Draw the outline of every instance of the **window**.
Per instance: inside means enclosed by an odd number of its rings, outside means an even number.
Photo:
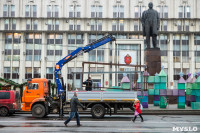
[[[5,40],[5,51],[4,60],[6,61],[10,61],[12,56],[11,51],[12,53],[12,48],[13,44],[12,46],[13,41],[12,37],[12,33],[6,33]]]
[[[32,89],[36,90],[37,88],[38,90],[39,84],[38,83],[32,83]]]
[[[26,22],[26,30],[37,30],[38,28],[38,20],[36,19],[27,19]]]
[[[37,17],[37,5],[25,5],[25,17]]]
[[[120,26],[120,28],[119,26],[120,31],[124,31],[124,20],[120,20],[119,22]]]
[[[102,62],[104,61],[104,46],[102,46],[94,50],[89,52],[89,61]],[[93,43],[92,42],[97,40],[103,37],[103,35],[89,35],[89,43]]]
[[[167,38],[168,40],[167,35],[165,35],[161,34],[160,36],[159,45],[160,43],[161,55],[161,62],[168,62],[168,57],[167,59],[168,53],[168,51]]]
[[[10,99],[10,92],[0,92],[0,99]]]
[[[186,20],[185,21],[184,31],[189,31],[189,22],[190,21]]]
[[[178,35],[174,35],[173,38],[173,62],[180,62],[180,50],[181,52],[180,45],[180,36]]]
[[[53,67],[47,67],[46,70],[46,78],[49,79],[53,79],[53,74],[54,70],[53,72]]]
[[[135,16],[135,18],[141,18],[142,17],[142,13],[146,10],[146,7],[144,6],[135,6],[134,9],[135,14],[134,12]]]
[[[4,22],[4,29],[7,30],[16,30],[16,19],[5,19]]]
[[[135,18],[139,18],[139,6],[135,6],[134,8],[135,14]]]
[[[12,30],[16,30],[16,19],[12,19]]]
[[[195,35],[194,41],[195,47],[195,61],[196,63],[200,63],[200,35]]]
[[[37,34],[29,33],[27,34],[26,35],[26,61],[32,61],[32,60],[36,61],[40,61],[41,57],[41,51],[42,45],[41,47],[42,41],[42,36],[41,34]]]
[[[178,10],[179,8],[178,12],[179,10],[179,18],[183,18],[183,6],[179,6]]]
[[[113,6],[113,18],[124,18],[124,6],[122,5],[117,5]]]
[[[8,9],[7,5],[4,5],[3,8],[3,17],[7,17],[8,15]]]
[[[68,81],[71,81],[71,83],[73,79],[75,79],[74,84],[75,82],[74,87],[77,88],[81,88],[81,83],[80,85],[81,81],[80,80],[81,76],[80,78],[81,75],[80,74],[82,72],[82,68],[78,67],[74,68],[68,68],[68,77],[67,75]],[[71,73],[74,72],[80,72],[80,73],[74,74]]]
[[[96,20],[92,19],[90,24],[91,28],[91,31],[102,31],[102,20]]]
[[[12,70],[12,79],[19,79],[19,67],[13,67]]]
[[[92,5],[91,8],[91,18],[102,18],[103,13],[102,6],[100,5]]]
[[[55,23],[55,30],[59,30],[59,20],[56,20]]]
[[[168,24],[167,20],[163,20],[165,21],[161,21],[161,31],[167,31]]]
[[[190,18],[190,14],[191,10],[190,12],[190,6],[186,6],[185,8],[186,8],[185,16],[186,18]]]
[[[15,17],[15,5],[11,5],[11,17]]]
[[[48,19],[48,30],[59,30],[59,20],[52,19]]]
[[[79,5],[73,4],[75,5],[70,5],[69,8],[69,17],[75,17],[80,18],[81,16],[81,11],[80,13],[81,9],[81,6]]]
[[[191,71],[187,68],[182,68],[182,71],[184,75],[183,76],[184,79],[188,79],[188,73]]]
[[[180,79],[180,75],[178,74],[182,71],[181,70],[180,68],[174,68],[174,80],[179,80]]]
[[[5,4],[4,6],[3,4],[3,17],[15,17],[15,5],[9,5]]]
[[[168,18],[168,6],[164,6],[163,9],[163,16],[164,18]]]
[[[26,67],[25,70],[25,79],[33,78],[32,77],[32,67]]]
[[[124,20],[117,20],[119,21],[113,20],[112,23],[112,30],[115,31],[124,31]]]
[[[183,38],[181,38],[182,40],[182,62],[189,62],[189,37],[184,35],[180,36]]]
[[[177,29],[178,31],[182,31],[182,24],[180,20],[178,20],[177,23]]]
[[[4,78],[6,79],[10,79],[11,77],[11,68],[9,67],[4,67]]]
[[[112,23],[112,31],[117,31],[118,27],[117,25],[117,21],[115,20],[113,20]]]
[[[41,72],[41,68],[37,67],[34,67],[34,78],[41,78],[41,74],[40,76]]]
[[[134,31],[139,31],[139,25],[138,21],[134,21]]]
[[[191,13],[190,9],[191,11],[190,6],[179,6],[179,13],[178,17],[181,18],[190,18],[191,17]]]
[[[14,61],[19,61],[20,59],[20,46],[21,34],[19,33],[6,33],[5,40],[5,53],[4,60],[9,61],[12,59]]]
[[[68,54],[69,54],[73,51],[78,47],[83,47],[83,34],[68,34]],[[82,56],[84,54],[80,54],[82,55],[77,58],[77,60],[82,60],[83,56]]]
[[[4,28],[5,30],[9,30],[9,19],[5,19],[4,24]]]
[[[58,18],[59,16],[59,6],[57,5],[47,5],[47,17],[49,18],[53,17]]]
[[[48,34],[47,41],[47,60],[50,61],[57,61],[61,59],[62,57],[62,51],[63,35],[61,34]]]
[[[164,5],[166,6],[157,6],[157,8],[158,14],[160,18],[168,18],[168,6]]]
[[[75,20],[69,20],[69,30],[73,30],[80,31],[81,29],[81,20],[77,20],[79,19]]]

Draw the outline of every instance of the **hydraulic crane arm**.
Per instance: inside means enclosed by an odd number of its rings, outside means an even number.
[[[112,35],[108,35],[104,37],[89,44],[84,47],[79,47],[71,53],[69,54],[58,62],[57,64],[56,62],[55,71],[55,78],[58,90],[58,94],[60,95],[64,90],[64,89],[60,81],[58,76],[58,72],[61,71],[61,70],[63,66],[64,65],[78,56],[84,52],[85,53],[90,51],[94,49],[107,43],[111,41],[114,41],[115,39],[116,38],[112,37]]]

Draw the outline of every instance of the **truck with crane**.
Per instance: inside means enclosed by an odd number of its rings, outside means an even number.
[[[109,42],[117,40],[111,35],[108,35],[83,47],[79,47],[71,53],[66,56],[57,63],[56,63],[54,72],[57,89],[57,98],[52,96],[50,90],[51,82],[44,78],[38,78],[28,79],[27,86],[23,92],[22,103],[22,111],[31,111],[33,117],[39,117],[39,118],[47,116],[51,112],[58,113],[61,118],[63,115],[63,105],[69,104],[70,100],[73,95],[74,91],[67,91],[66,87],[64,84],[63,78],[58,75],[64,65],[83,53],[89,52],[90,51]],[[137,98],[137,92],[135,91],[124,92],[92,91],[77,91],[80,102],[86,106],[87,108],[91,108],[91,113],[94,118],[103,118],[107,110],[111,115],[113,107],[115,114],[119,108],[130,108],[135,98]]]

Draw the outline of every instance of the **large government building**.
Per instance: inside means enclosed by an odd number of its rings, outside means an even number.
[[[80,88],[81,75],[78,73],[73,76],[71,72],[82,72],[82,62],[114,63],[119,64],[124,64],[124,57],[128,55],[132,57],[131,65],[144,65],[144,59],[145,39],[142,34],[142,26],[140,20],[143,11],[148,9],[148,3],[153,2],[154,6],[153,8],[159,12],[160,20],[160,28],[157,42],[161,50],[161,61],[165,71],[168,75],[168,86],[172,85],[175,86],[180,72],[184,73],[186,78],[189,72],[194,73],[200,71],[200,8],[198,8],[200,4],[200,0],[0,0],[0,77],[21,83],[25,82],[28,78],[46,78],[54,81],[54,74],[55,64],[61,59],[78,47],[82,47],[93,41],[106,35],[111,34],[117,38],[116,42],[110,42],[88,53],[81,54],[78,58],[74,59],[63,67],[62,74],[65,82],[72,84],[72,80],[75,79],[75,87]],[[134,71],[131,67],[112,66],[92,64],[90,65],[86,64],[83,71],[99,72],[90,75],[95,83],[110,85],[114,85],[113,82],[120,83],[122,73],[116,77],[112,73],[102,77],[101,72],[124,71]],[[88,77],[83,76],[84,80]]]

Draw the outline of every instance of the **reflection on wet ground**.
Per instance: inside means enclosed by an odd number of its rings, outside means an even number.
[[[104,119],[94,119],[89,115],[80,115],[80,119],[83,126],[79,127],[76,126],[76,119],[73,119],[68,125],[68,127],[65,127],[63,122],[67,119],[68,115],[67,113],[63,118],[58,118],[58,115],[49,115],[48,117],[44,118],[40,118],[40,119],[32,117],[31,114],[15,114],[14,116],[8,117],[0,117],[0,133],[11,133],[9,132],[16,133],[20,133],[47,132],[70,132],[90,133],[94,133],[98,132],[99,133],[104,132],[108,133],[109,132],[115,133],[122,132],[131,132],[129,133],[136,132],[172,132],[172,127],[176,126],[180,127],[185,126],[198,127],[198,131],[200,131],[200,123],[199,116],[197,115],[184,115],[186,116],[178,115],[145,115],[143,116],[145,121],[141,122],[139,116],[137,119],[134,124],[130,119],[134,116],[132,115],[121,115],[107,116],[106,115]]]

